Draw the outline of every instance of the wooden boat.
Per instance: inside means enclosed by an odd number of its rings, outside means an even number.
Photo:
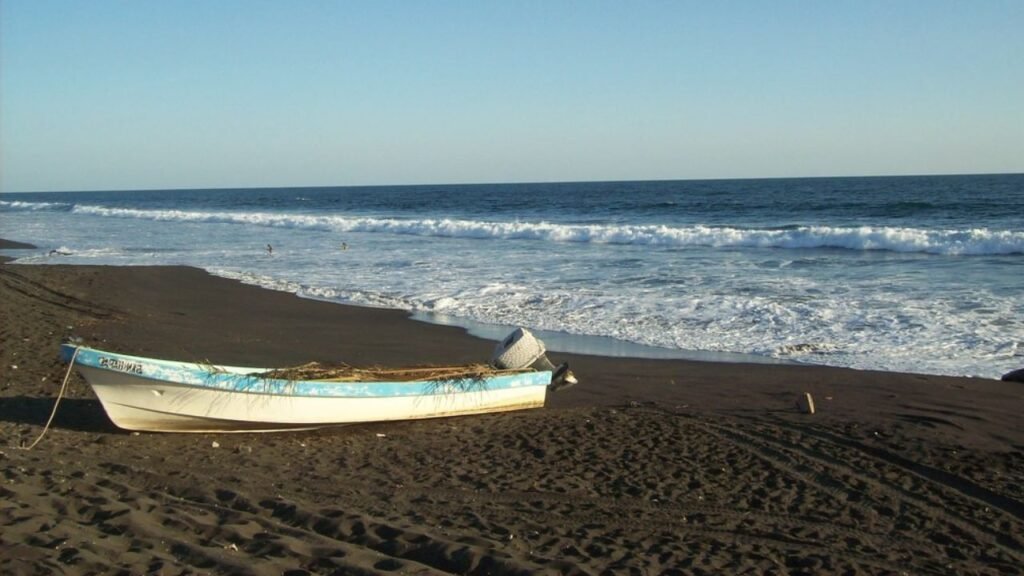
[[[483,365],[447,369],[355,370],[330,373],[316,372],[311,378],[309,366],[289,371],[264,368],[221,366],[147,358],[109,352],[65,343],[62,347],[63,360],[72,362],[93,389],[113,423],[123,429],[145,431],[203,432],[264,431],[312,428],[362,422],[419,419],[518,410],[543,406],[553,372],[541,370],[500,370]]]

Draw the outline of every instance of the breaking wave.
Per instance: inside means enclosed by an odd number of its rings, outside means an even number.
[[[8,201],[0,200],[0,210],[7,211],[67,211],[72,208],[73,204],[54,202],[36,202],[14,201]]]
[[[843,249],[859,251],[884,251],[964,256],[1024,254],[1024,231],[993,230],[985,228],[949,230],[877,226],[846,227],[826,226],[803,226],[778,229],[753,229],[701,225],[675,226],[651,224],[563,224],[544,222],[462,220],[458,219],[411,219],[304,214],[275,212],[227,212],[131,209],[81,205],[73,208],[74,213],[111,217],[177,222],[222,223],[341,232],[400,234],[421,236],[484,239],[521,239],[542,241],[683,247],[691,246],[795,249]]]

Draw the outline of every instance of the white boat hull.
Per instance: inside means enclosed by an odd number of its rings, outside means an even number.
[[[271,380],[252,375],[267,369],[206,366],[122,355],[79,347],[74,363],[95,392],[112,422],[120,428],[139,431],[194,432],[265,431],[311,428],[354,423],[432,418],[536,408],[544,405],[551,372],[533,372],[502,375],[469,381],[365,382],[361,383]],[[73,354],[74,347],[67,347],[65,356]]]

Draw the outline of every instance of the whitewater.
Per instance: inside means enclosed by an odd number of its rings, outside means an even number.
[[[757,361],[794,361],[866,369],[990,377],[1024,366],[1024,232],[1018,215],[1024,212],[1024,177],[1017,175],[987,176],[433,186],[2,194],[0,198],[0,236],[40,246],[32,253],[6,252],[21,264],[78,263],[123,265],[176,264],[196,266],[225,277],[328,301],[408,310],[421,319],[462,325],[491,338],[509,326],[523,325],[542,331],[553,345],[576,351]]]

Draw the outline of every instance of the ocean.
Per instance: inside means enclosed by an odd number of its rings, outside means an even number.
[[[420,320],[463,326],[497,340],[513,325],[536,329],[552,350],[658,357],[804,363],[919,373],[995,377],[1024,365],[1024,175],[1000,175],[349,187],[0,194],[0,237],[36,244],[39,250],[2,252],[24,264],[190,265],[248,283],[339,303],[409,310]]]

